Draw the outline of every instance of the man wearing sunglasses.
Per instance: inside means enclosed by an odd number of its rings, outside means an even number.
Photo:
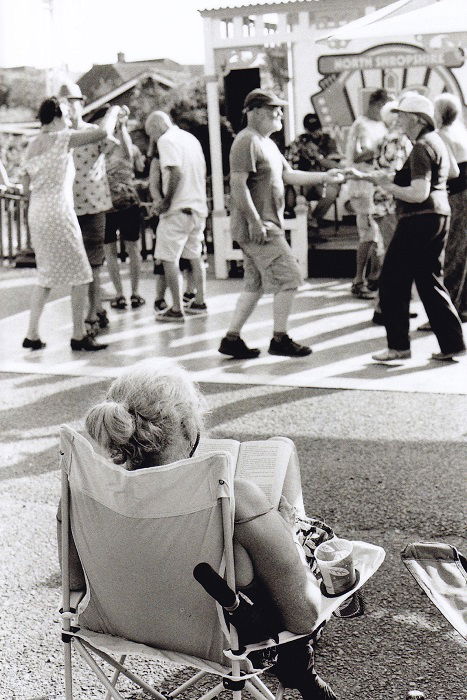
[[[285,238],[283,213],[284,209],[284,184],[303,186],[343,182],[343,176],[335,171],[319,172],[308,172],[292,169],[269,136],[282,128],[283,107],[287,103],[268,90],[254,89],[246,96],[244,104],[247,126],[235,136],[230,155],[231,213],[231,229],[232,237],[242,249],[244,258],[244,289],[239,298],[228,330],[219,347],[219,352],[237,359],[256,358],[260,353],[260,349],[248,347],[240,336],[241,330],[264,293],[274,294],[273,307],[274,332],[269,347],[269,354],[295,357],[301,357],[311,354],[311,348],[293,341],[287,334],[287,327],[294,297],[302,281],[299,267]]]

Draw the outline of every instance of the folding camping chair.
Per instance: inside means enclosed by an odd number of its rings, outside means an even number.
[[[87,440],[67,426],[61,428],[62,511],[62,638],[65,654],[65,687],[67,700],[72,700],[72,646],[107,689],[107,698],[124,700],[115,686],[121,673],[158,700],[166,700],[163,695],[134,674],[124,663],[127,653],[194,667],[199,672],[168,695],[173,698],[210,672],[220,676],[220,682],[200,698],[210,700],[226,688],[233,691],[235,700],[241,700],[241,689],[246,688],[256,700],[273,700],[274,696],[259,677],[264,669],[255,669],[249,658],[250,652],[274,646],[277,642],[269,640],[239,650],[236,629],[225,622],[222,610],[193,578],[193,567],[205,561],[235,590],[235,577],[232,540],[234,508],[233,487],[234,465],[231,455],[224,452],[130,472],[97,454]],[[384,549],[355,541],[354,552],[360,579],[353,589],[336,598],[322,596],[315,627],[319,627],[343,601],[365,583],[384,560]],[[86,579],[85,592],[70,592],[69,550],[71,532]],[[282,631],[278,643],[285,643],[301,636]],[[95,657],[115,669],[110,680]]]
[[[462,637],[467,640],[467,559],[454,547],[444,543],[413,543],[406,546],[401,555],[403,563],[429,598]]]

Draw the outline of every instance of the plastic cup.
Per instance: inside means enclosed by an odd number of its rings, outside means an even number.
[[[316,548],[315,553],[316,562],[322,576],[324,586],[328,595],[338,595],[346,592],[356,583],[356,577],[352,553],[353,547],[351,542],[347,540],[338,538],[333,539],[322,543]]]

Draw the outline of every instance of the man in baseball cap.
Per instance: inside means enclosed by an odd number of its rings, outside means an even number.
[[[269,347],[269,354],[293,357],[301,357],[311,354],[311,348],[293,341],[287,334],[287,325],[295,294],[302,281],[299,266],[285,238],[284,223],[284,184],[303,186],[343,181],[343,177],[335,173],[307,172],[292,169],[269,136],[282,128],[282,108],[287,102],[270,91],[257,88],[248,93],[244,101],[244,110],[248,125],[237,134],[232,145],[230,157],[231,211],[231,235],[243,251],[244,273],[244,289],[239,298],[228,330],[219,347],[219,352],[237,359],[256,358],[260,353],[260,349],[248,347],[240,336],[241,330],[264,293],[273,293],[274,332]]]
[[[281,107],[287,105],[287,102],[277,96],[271,91],[258,88],[248,93],[244,101],[244,110],[247,111],[251,110],[257,107],[262,107],[266,106],[271,107]]]

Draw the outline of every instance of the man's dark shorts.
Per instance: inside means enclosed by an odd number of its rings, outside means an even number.
[[[135,242],[139,240],[141,222],[139,206],[135,205],[127,208],[113,211],[106,213],[105,236],[105,244],[112,243],[117,241],[117,230],[123,240]]]
[[[276,293],[282,291],[297,289],[303,281],[299,266],[283,234],[271,236],[269,241],[261,245],[256,243],[243,241],[239,243],[244,255],[244,276],[245,290],[251,292]]]
[[[98,267],[104,264],[104,247],[105,229],[106,215],[104,211],[98,213],[79,215],[78,220],[81,229],[83,240],[89,263],[93,267]]]

